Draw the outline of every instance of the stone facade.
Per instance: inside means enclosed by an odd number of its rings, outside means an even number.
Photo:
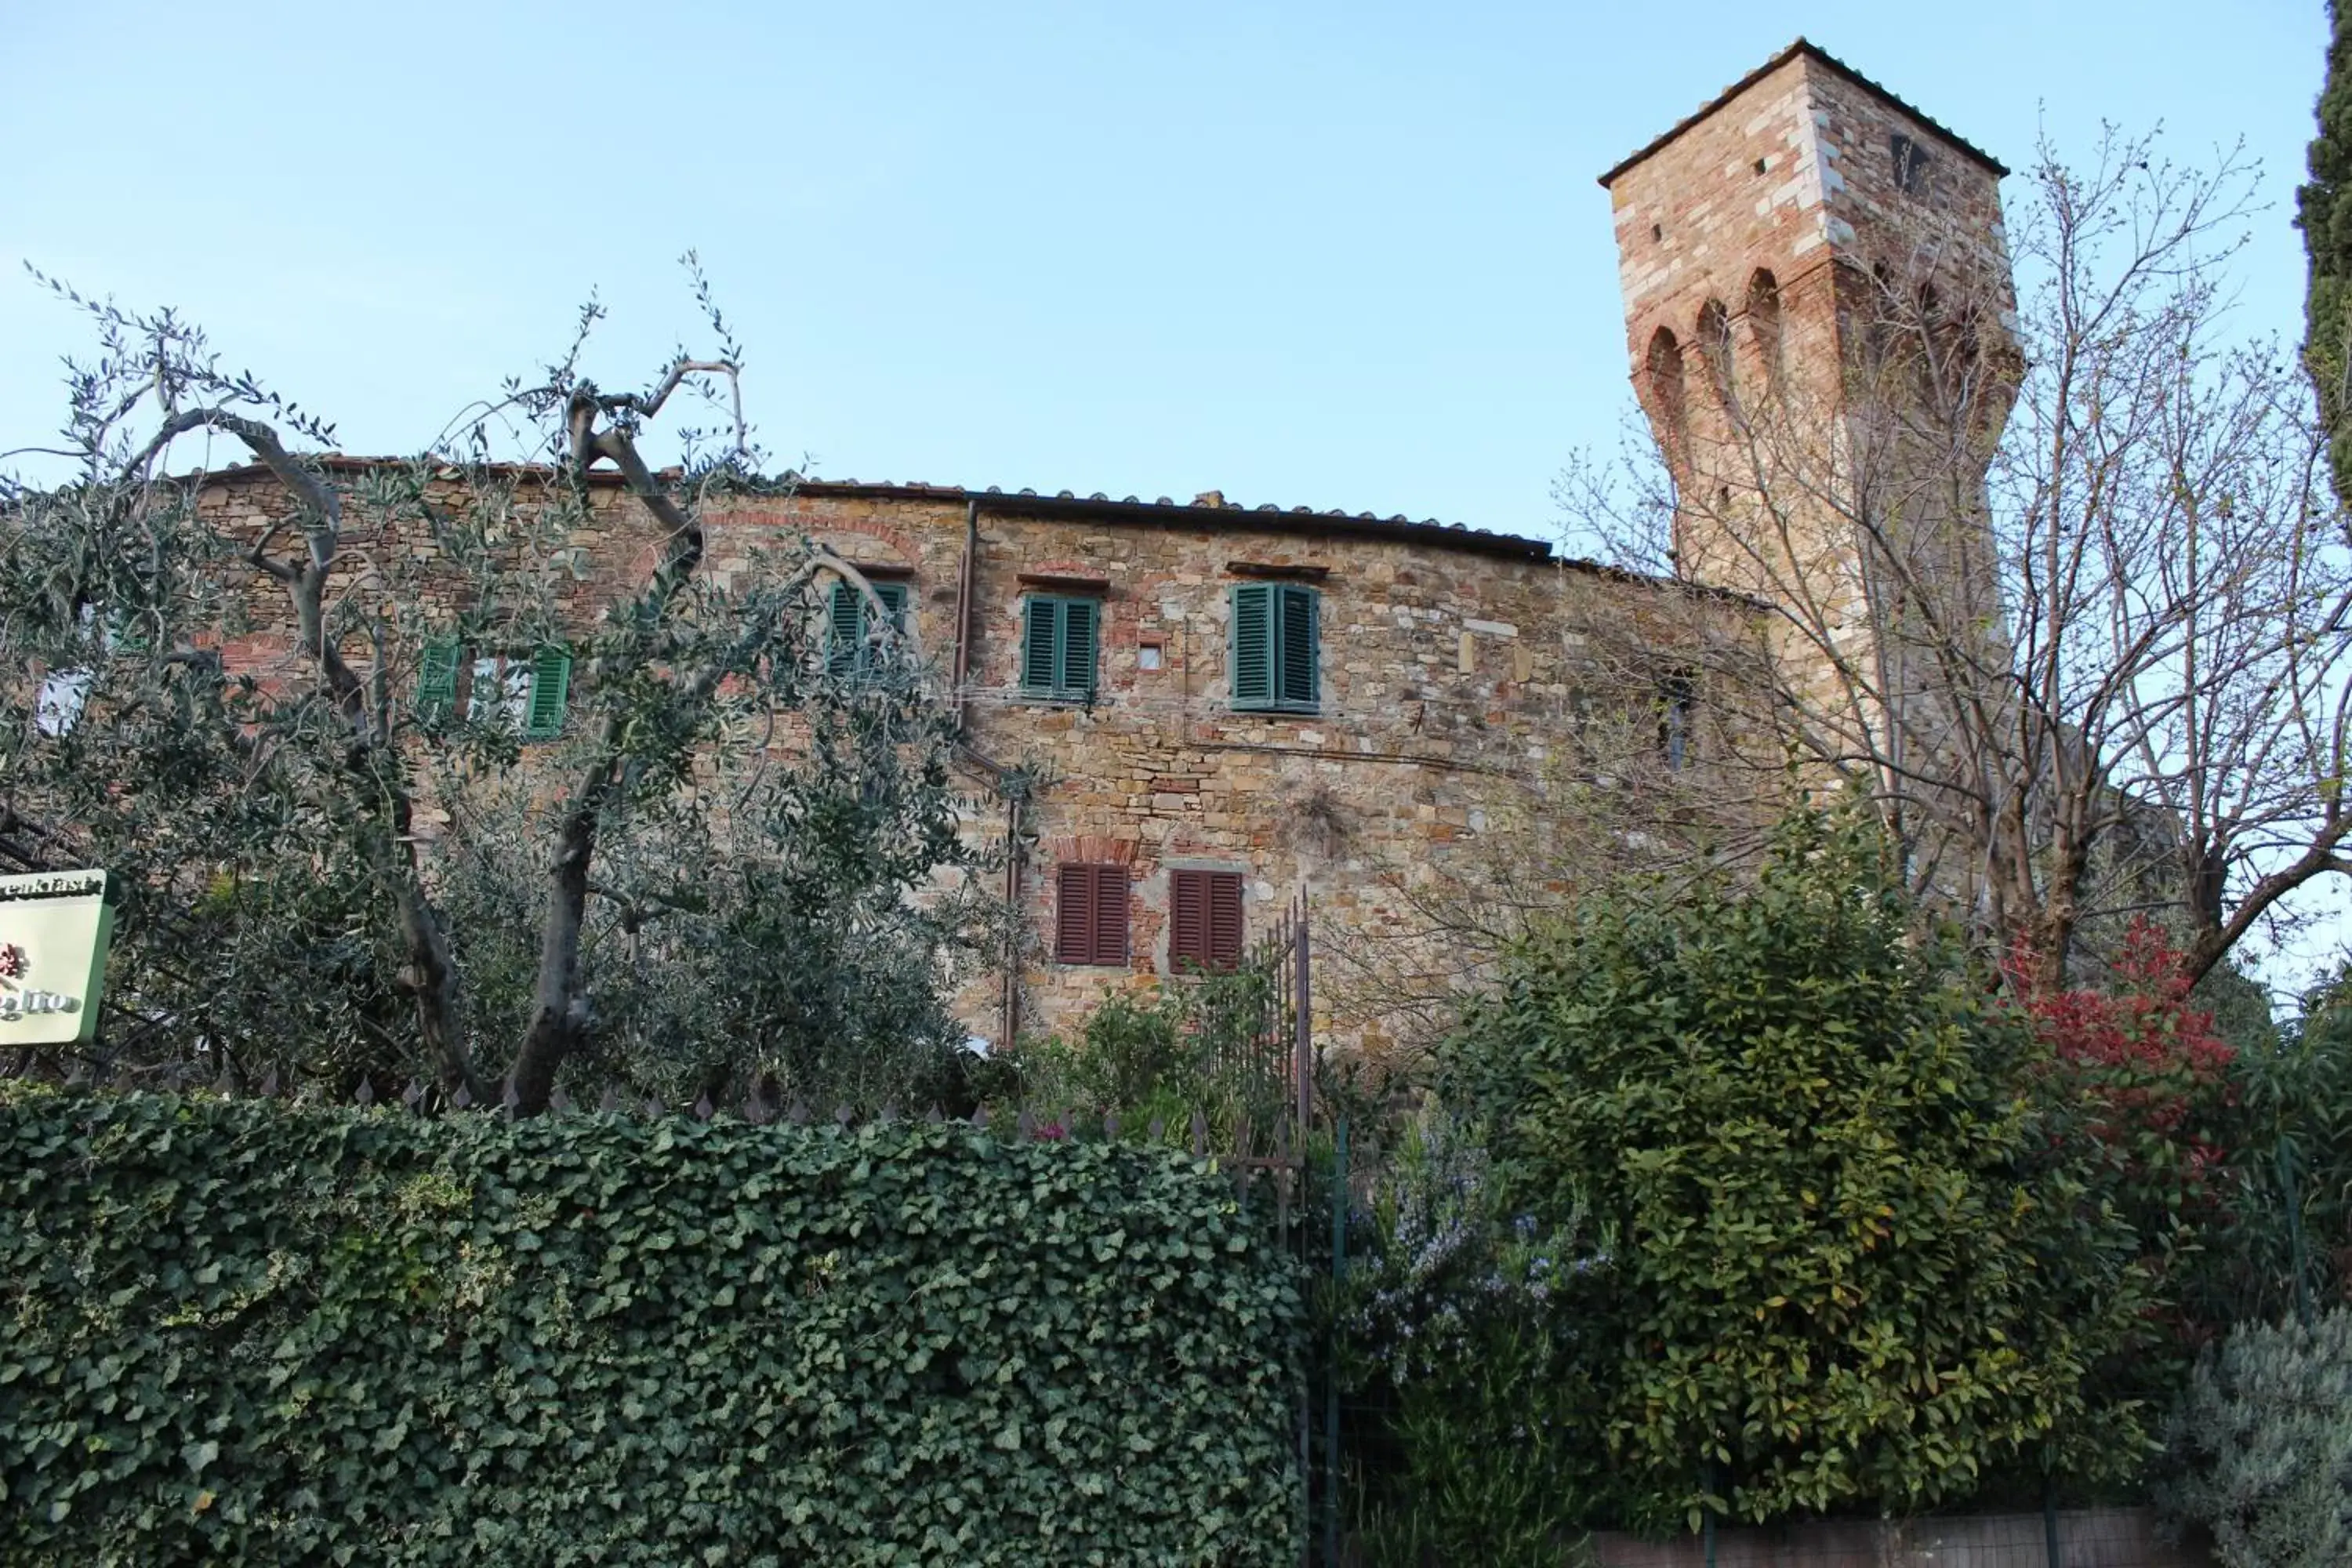
[[[1543,542],[1395,519],[1229,505],[1213,492],[1185,503],[976,491],[932,486],[805,481],[790,494],[707,511],[708,572],[724,575],[764,542],[814,537],[877,580],[908,584],[913,639],[981,759],[1043,767],[1047,783],[1014,824],[1017,899],[1037,943],[1014,985],[966,1000],[973,1032],[992,1039],[1066,1028],[1103,994],[1168,973],[1171,873],[1190,868],[1240,873],[1248,931],[1304,893],[1318,925],[1368,937],[1413,929],[1415,888],[1515,848],[1492,843],[1494,812],[1570,787],[1643,793],[1705,767],[1707,754],[1676,647],[1696,635],[1751,642],[1766,616],[1739,595],[1628,575],[1559,558]],[[1818,51],[1799,44],[1610,174],[1636,384],[1688,490],[1703,481],[1689,433],[1723,416],[1699,407],[1682,355],[1704,333],[1727,345],[1720,374],[1836,395],[1851,277],[1929,207],[1962,241],[1934,265],[2007,275],[1999,222],[1998,164]],[[1250,712],[1234,701],[1232,615],[1236,588],[1271,582],[1311,591],[1318,614],[1318,695],[1310,711]],[[645,577],[656,547],[638,508],[606,479],[581,532],[559,542],[550,614],[579,624]],[[1023,687],[1024,600],[1040,593],[1099,605],[1098,683],[1091,702],[1047,701]],[[1067,864],[1123,867],[1131,898],[1126,962],[1066,965],[1051,961],[1057,868]],[[284,508],[266,473],[248,468],[210,479],[203,500],[231,534],[254,535]],[[231,662],[258,668],[284,652],[282,634],[233,637]],[[283,613],[272,585],[257,582],[250,607],[263,627]],[[1367,1014],[1346,1032],[1378,1046],[1391,1028]],[[1680,575],[1705,579],[1713,556],[1695,541]],[[516,517],[527,532],[533,476],[520,474]]]
[[[762,549],[814,539],[877,581],[908,585],[912,642],[981,759],[1040,770],[1045,782],[1019,822],[1018,897],[1034,942],[1010,1008],[1001,986],[964,999],[972,1031],[989,1038],[1066,1029],[1103,994],[1176,972],[1169,952],[1170,872],[1182,868],[1241,873],[1245,939],[1304,893],[1321,921],[1368,932],[1412,929],[1405,883],[1443,877],[1458,854],[1477,850],[1496,802],[1534,798],[1564,780],[1647,789],[1667,770],[1657,706],[1675,647],[1699,617],[1735,626],[1749,611],[1734,599],[1559,558],[1544,542],[1431,523],[1229,505],[1214,495],[1184,504],[808,481],[787,495],[706,510],[707,572],[724,576]],[[1318,604],[1318,700],[1311,711],[1247,712],[1232,698],[1231,618],[1234,587],[1274,581],[1310,588]],[[551,574],[554,614],[580,625],[646,575],[655,543],[635,503],[608,482],[597,485],[592,523],[562,544],[579,570]],[[1024,690],[1020,670],[1024,600],[1045,593],[1099,605],[1098,687],[1091,703],[1044,700]],[[1129,957],[1122,965],[1053,962],[1056,872],[1066,863],[1123,866],[1131,888]],[[249,468],[210,479],[201,503],[226,534],[252,539],[287,505],[267,471]],[[229,664],[271,677],[287,657],[281,595],[265,581],[247,600],[256,627],[225,639]],[[425,626],[454,618],[453,598],[416,606]],[[1344,1033],[1378,1046],[1382,1025],[1360,1017]],[[1677,763],[1687,773],[1704,753],[1695,731]],[[1002,820],[981,816],[974,830],[1001,834]],[[353,484],[368,465],[335,462]],[[376,549],[428,548],[384,537]],[[516,510],[532,510],[527,480]]]

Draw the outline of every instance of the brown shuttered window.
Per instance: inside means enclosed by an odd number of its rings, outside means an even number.
[[[1055,961],[1070,964],[1126,965],[1129,956],[1129,876],[1128,867],[1118,864],[1065,864],[1058,870]]]
[[[1189,969],[1232,970],[1239,965],[1243,951],[1242,877],[1238,872],[1178,869],[1171,871],[1170,966],[1180,973]]]

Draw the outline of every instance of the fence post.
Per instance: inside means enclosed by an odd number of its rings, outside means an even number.
[[[1331,1191],[1332,1218],[1331,1247],[1333,1309],[1331,1315],[1331,1340],[1327,1351],[1325,1430],[1325,1467],[1324,1531],[1326,1568],[1338,1568],[1339,1463],[1339,1321],[1342,1309],[1341,1289],[1346,1268],[1346,1226],[1349,1209],[1348,1121],[1343,1114],[1337,1119]]]
[[[1713,1499],[1717,1479],[1715,1461],[1711,1458],[1704,1463],[1702,1471],[1703,1500],[1702,1530],[1705,1568],[1717,1568],[1717,1528]]]
[[[2043,1493],[2043,1508],[2046,1559],[2047,1568],[2063,1568],[2063,1557],[2056,1505],[2055,1474],[2046,1471]]]
[[[1297,904],[1294,942],[1295,975],[1294,1000],[1296,1043],[1295,1078],[1296,1115],[1302,1140],[1311,1116],[1314,1057],[1308,921],[1305,897],[1302,892]]]

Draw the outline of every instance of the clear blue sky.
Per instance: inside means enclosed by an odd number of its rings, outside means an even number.
[[[698,321],[671,260],[698,247],[753,355],[747,394],[772,451],[827,476],[1229,498],[1439,517],[1513,531],[1550,532],[1549,480],[1576,447],[1612,447],[1629,405],[1607,203],[1593,176],[1801,32],[2004,159],[2022,166],[2042,121],[2062,147],[2087,148],[2103,117],[2137,128],[2161,120],[2184,153],[2242,135],[2268,167],[2273,204],[2246,268],[2246,325],[2295,331],[2303,262],[2288,217],[2320,71],[2323,18],[2317,0],[1742,5],[922,4],[218,5],[0,0],[11,87],[0,104],[0,448],[54,426],[54,356],[81,342],[75,321],[17,273],[20,258],[132,303],[174,303],[208,325],[226,355],[338,421],[348,451],[414,450],[461,405],[561,346],[575,303],[594,287],[615,312],[593,368],[606,382],[638,382]]]

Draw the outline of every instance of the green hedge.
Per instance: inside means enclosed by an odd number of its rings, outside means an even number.
[[[1055,1142],[1008,1143],[953,1124],[818,1130],[591,1118],[509,1124],[199,1099],[79,1096],[0,1089],[0,1560],[12,1563],[1295,1563],[1302,1509],[1291,1434],[1297,1298],[1283,1260],[1215,1175],[1170,1153]]]

